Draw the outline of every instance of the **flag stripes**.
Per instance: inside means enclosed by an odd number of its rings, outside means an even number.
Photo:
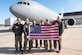
[[[57,24],[55,25],[31,25],[30,28],[31,28],[30,35],[30,39],[34,39],[47,40],[58,40],[59,38],[59,28]]]

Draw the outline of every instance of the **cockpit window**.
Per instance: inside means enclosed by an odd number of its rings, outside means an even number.
[[[30,5],[30,3],[28,2],[18,2],[18,4],[24,4],[27,5],[25,4]]]
[[[27,2],[27,5],[29,5],[31,4]]]
[[[23,2],[23,4],[26,4],[26,2]]]
[[[22,4],[22,2],[18,2],[18,4]]]

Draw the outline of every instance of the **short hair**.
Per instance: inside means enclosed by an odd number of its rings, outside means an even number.
[[[57,20],[61,21],[61,17],[59,16],[58,15]]]
[[[60,19],[60,16],[58,16],[57,19]]]
[[[17,18],[18,21],[19,19],[22,20],[20,18]]]
[[[28,19],[30,18],[25,18],[25,20]]]
[[[49,21],[47,18],[46,21]]]
[[[43,20],[40,21],[43,22]]]

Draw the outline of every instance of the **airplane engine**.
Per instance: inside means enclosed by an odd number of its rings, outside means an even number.
[[[69,23],[67,24],[71,26],[76,24],[76,20],[74,19],[68,19],[67,23]]]

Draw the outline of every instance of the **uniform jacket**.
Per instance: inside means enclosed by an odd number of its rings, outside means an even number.
[[[27,24],[25,23],[23,27],[23,31],[25,36],[27,36],[29,33],[29,24]]]
[[[17,23],[13,25],[12,30],[15,34],[16,35],[21,35],[23,31],[23,26],[24,25],[20,24]]]
[[[61,22],[55,21],[55,23],[58,23],[59,29],[59,36],[61,36],[64,30],[63,27],[63,23]]]

